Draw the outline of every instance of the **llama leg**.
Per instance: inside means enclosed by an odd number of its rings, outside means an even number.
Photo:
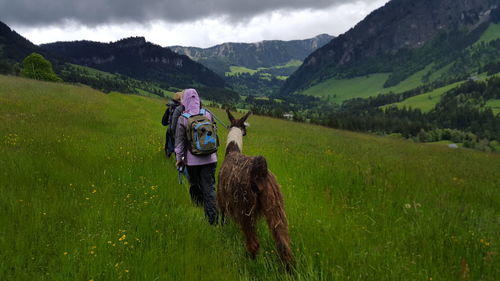
[[[291,250],[287,219],[285,214],[282,196],[278,186],[273,176],[270,176],[267,182],[260,187],[263,192],[260,197],[261,202],[264,215],[266,218],[268,226],[271,231],[276,244],[277,251],[282,261],[289,270],[293,262],[293,254]]]
[[[223,225],[226,223],[225,218],[225,211],[222,209],[220,209],[219,212],[220,220],[220,224]]]
[[[248,217],[241,225],[242,230],[244,233],[246,240],[246,245],[247,251],[249,255],[254,260],[260,247],[256,231],[256,222],[250,217]]]

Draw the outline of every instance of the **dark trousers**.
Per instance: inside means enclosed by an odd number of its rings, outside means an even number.
[[[215,178],[216,162],[215,163],[197,166],[187,166],[187,170],[189,175],[190,189],[190,195],[193,202],[198,205],[203,205],[206,216],[210,224],[215,224],[217,221],[216,196],[215,187]]]
[[[165,148],[165,152],[168,159],[170,156],[174,151],[175,147],[174,142],[175,142],[173,133],[169,130],[167,130],[166,135]]]

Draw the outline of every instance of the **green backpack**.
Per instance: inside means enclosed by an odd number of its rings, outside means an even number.
[[[206,111],[205,109],[201,109],[199,114],[196,115],[192,115],[188,113],[184,113],[182,114],[187,120],[186,132],[189,149],[193,155],[208,155],[213,153],[217,151],[219,144],[216,125],[205,115]]]

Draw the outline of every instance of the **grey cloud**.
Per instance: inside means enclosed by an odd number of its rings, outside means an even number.
[[[34,0],[0,0],[0,20],[10,24],[15,24],[27,26],[34,26],[48,24],[57,24],[69,19],[85,25],[94,26],[99,24],[128,22],[141,23],[146,23],[153,20],[162,20],[175,22],[184,21],[189,21],[216,16],[225,16],[236,22],[266,12],[276,10],[320,9],[336,5],[354,2],[347,0],[213,0],[181,0],[175,1],[167,0]],[[369,0],[360,0],[356,2],[373,2]]]

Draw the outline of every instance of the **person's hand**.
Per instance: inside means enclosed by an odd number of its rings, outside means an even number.
[[[183,165],[185,163],[181,160],[177,160],[176,163],[176,167],[179,167]]]

